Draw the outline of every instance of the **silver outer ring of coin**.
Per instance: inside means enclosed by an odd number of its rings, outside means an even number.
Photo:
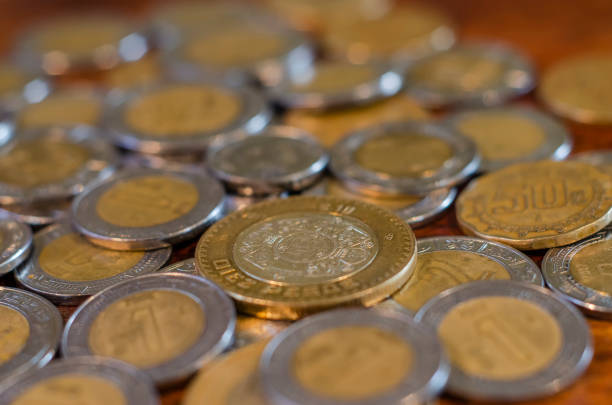
[[[485,157],[481,157],[480,172],[491,172],[512,164],[524,162],[548,159],[553,160],[562,160],[566,158],[571,151],[573,142],[570,134],[563,124],[553,117],[528,107],[502,107],[486,109],[471,110],[455,113],[445,121],[456,131],[461,133],[459,126],[462,120],[469,118],[471,116],[481,116],[490,113],[496,114],[501,113],[527,119],[536,125],[543,131],[545,138],[543,144],[536,150],[527,156],[523,156],[517,159],[488,161]]]
[[[415,122],[406,121],[378,125],[352,133],[340,140],[331,150],[330,171],[347,186],[365,194],[423,195],[440,188],[449,188],[462,182],[478,170],[480,162],[480,157],[474,142],[443,125],[435,123]],[[355,153],[364,143],[393,132],[413,133],[438,139],[446,143],[452,150],[453,155],[436,173],[425,179],[402,177],[393,177],[383,174],[378,174],[359,165],[354,158]]]
[[[47,300],[35,294],[14,288],[0,287],[0,305],[8,307],[19,312],[27,319],[29,326],[29,335],[23,348],[16,355],[0,365],[0,381],[5,379],[45,365],[53,358],[60,340],[63,325],[62,318],[58,310]]]
[[[236,312],[232,300],[215,284],[203,278],[186,274],[163,273],[161,274],[152,274],[129,280],[108,288],[91,297],[80,306],[68,320],[62,336],[61,347],[63,356],[67,358],[93,354],[89,344],[89,330],[100,312],[114,302],[136,293],[152,290],[174,291],[185,295],[197,302],[204,314],[206,324],[203,333],[194,344],[182,354],[159,365],[143,369],[159,387],[167,387],[181,382],[231,345],[236,321]]]
[[[5,274],[13,270],[27,259],[31,251],[32,245],[32,233],[30,227],[20,222],[9,219],[0,219],[0,275]]]
[[[113,176],[87,189],[74,200],[72,207],[72,214],[73,226],[93,243],[107,248],[121,250],[149,250],[162,248],[191,238],[199,234],[208,226],[222,216],[223,212],[224,190],[217,180],[205,174],[192,172],[151,169],[134,169],[119,171]],[[100,197],[107,191],[116,184],[136,178],[152,175],[172,176],[186,181],[196,187],[199,200],[192,210],[180,217],[167,223],[146,227],[127,227],[115,225],[104,221],[97,213],[96,205]]]
[[[269,92],[272,98],[285,107],[293,109],[326,110],[324,109],[349,105],[358,105],[374,101],[381,98],[393,96],[399,92],[403,85],[403,76],[389,66],[382,64],[368,63],[373,71],[373,78],[350,89],[336,92],[297,92],[292,90],[292,85],[293,81],[289,78],[280,82],[278,86],[270,87]],[[312,68],[316,75],[316,64]],[[348,66],[352,65],[347,63]]]
[[[607,319],[612,319],[612,297],[605,293],[596,290],[578,282],[570,273],[570,265],[573,258],[580,251],[588,246],[592,245],[608,240],[612,237],[612,226],[608,226],[595,234],[573,244],[563,247],[550,249],[543,258],[542,265],[542,271],[548,286],[554,291],[558,293],[565,299],[569,301],[587,313],[596,317]]]
[[[542,287],[522,282],[503,280],[489,280],[472,282],[455,287],[442,293],[428,302],[415,316],[415,320],[436,329],[440,323],[451,309],[458,304],[476,298],[496,296],[510,297],[531,302],[544,309],[556,319],[562,331],[564,342],[555,360],[544,369],[526,377],[510,381],[497,381],[468,375],[459,369],[452,366],[447,391],[465,398],[481,400],[508,401],[533,399],[557,393],[577,379],[585,371],[593,356],[592,338],[587,324],[583,316],[570,304],[557,297],[554,293]]]
[[[47,225],[67,219],[69,214],[71,203],[71,199],[44,202],[32,204],[16,204],[0,206],[0,218],[12,219],[36,227]]]
[[[160,269],[159,269],[158,273],[178,273],[187,274],[195,276],[202,277],[201,273],[197,269],[195,263],[195,259],[191,258],[171,264]]]
[[[36,385],[52,378],[68,375],[75,375],[97,378],[107,381],[120,390],[126,400],[125,405],[159,405],[159,400],[157,392],[151,380],[145,373],[126,363],[109,358],[93,356],[85,356],[57,361],[43,368],[9,380],[0,385],[1,398],[0,405],[11,405],[17,398]]]
[[[157,271],[169,259],[172,249],[169,247],[156,250],[145,251],[141,260],[128,270],[114,276],[99,280],[83,281],[73,281],[56,278],[44,271],[39,262],[40,256],[44,248],[53,241],[61,237],[75,232],[70,225],[60,223],[43,229],[35,234],[33,252],[30,258],[15,274],[16,281],[22,286],[58,304],[77,304],[85,298],[122,281]]]
[[[307,187],[312,184],[321,176],[329,161],[329,154],[312,135],[298,128],[286,126],[271,126],[262,133],[256,136],[216,143],[209,148],[206,159],[207,163],[212,175],[234,190],[240,195],[250,196],[255,195],[264,195],[274,193],[281,193],[286,190],[298,191]],[[268,139],[291,140],[295,141],[297,149],[309,149],[317,158],[312,164],[299,171],[279,176],[270,177],[263,179],[246,175],[235,174],[224,171],[218,157],[221,152],[226,149],[233,150],[246,150],[264,137]]]
[[[260,361],[260,369],[263,387],[268,394],[276,403],[336,405],[341,402],[319,396],[303,388],[294,377],[292,362],[295,352],[307,339],[326,330],[346,326],[369,326],[388,331],[405,341],[414,350],[414,365],[409,377],[387,392],[361,400],[351,400],[350,404],[361,405],[412,403],[422,403],[436,396],[444,387],[448,377],[449,367],[440,344],[428,328],[417,324],[409,317],[399,312],[354,308],[330,311],[309,317],[290,326],[278,335],[266,346]]]
[[[609,165],[612,166],[612,150],[609,149],[607,150],[592,151],[582,152],[574,155],[569,158],[570,160],[574,160],[586,163],[598,167]]]
[[[243,196],[230,194],[226,195],[224,206],[224,214],[227,215],[231,213],[245,208],[255,204],[259,202],[266,201],[271,199],[280,198],[287,198],[289,195],[289,193],[285,191],[284,192],[271,194],[266,196]]]
[[[86,148],[91,155],[88,161],[72,175],[60,182],[29,188],[24,188],[0,182],[0,204],[29,203],[69,198],[83,191],[87,186],[112,174],[118,163],[116,151],[104,138],[103,134],[95,128],[86,126],[78,126],[70,129],[53,128],[49,129],[36,130],[20,133],[16,139],[3,147],[6,151],[0,150],[0,153],[8,153],[8,148],[12,147],[21,141],[36,141],[48,136],[52,139],[76,144]]]
[[[247,87],[235,88],[217,82],[207,81],[176,81],[153,86],[139,91],[126,93],[122,100],[114,102],[104,114],[109,137],[116,145],[129,150],[144,153],[154,154],[191,153],[204,151],[212,142],[219,138],[252,135],[260,132],[268,125],[272,117],[272,112],[265,100],[258,92]],[[189,85],[193,87],[204,86],[210,86],[223,89],[235,95],[241,102],[241,111],[239,115],[233,122],[226,126],[215,130],[196,133],[191,136],[174,137],[170,134],[166,136],[152,136],[132,128],[124,120],[124,115],[128,106],[140,98],[161,91],[184,85]]]
[[[407,73],[405,77],[405,85],[407,93],[420,103],[427,107],[434,108],[455,105],[492,106],[500,104],[507,100],[527,93],[532,90],[536,83],[534,69],[530,62],[520,53],[506,45],[495,43],[473,43],[459,46],[446,51],[435,53],[413,62],[407,69]],[[440,54],[450,52],[462,52],[496,60],[505,63],[508,67],[501,82],[493,87],[474,92],[468,92],[460,94],[448,93],[428,87],[427,85],[416,82],[410,78],[410,70],[421,63],[425,63]]]

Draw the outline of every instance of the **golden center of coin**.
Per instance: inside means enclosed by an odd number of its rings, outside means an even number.
[[[489,161],[504,161],[523,158],[533,154],[543,145],[546,139],[546,135],[543,129],[531,120],[511,112],[489,112],[485,111],[481,113],[471,113],[460,120],[456,125],[462,134],[472,139],[476,144],[483,158]]]
[[[319,395],[338,400],[356,400],[371,397],[384,392],[395,387],[412,372],[414,355],[412,347],[391,332],[368,326],[343,326],[321,332],[309,338],[298,348],[293,358],[293,372],[298,382],[307,389]]]
[[[306,213],[278,215],[252,225],[244,230],[237,236],[233,248],[233,259],[240,269],[251,276],[264,281],[302,285],[327,282],[347,277],[364,269],[373,261],[379,250],[377,237],[368,225],[355,218],[328,214]]]
[[[467,374],[491,380],[509,381],[529,377],[549,366],[560,352],[563,340],[562,332],[558,323],[553,316],[534,303],[511,297],[482,297],[468,300],[457,305],[449,311],[438,327],[438,332],[452,364]]]
[[[98,122],[102,113],[102,105],[98,100],[92,97],[80,96],[67,96],[59,95],[49,97],[38,103],[30,104],[23,108],[19,113],[17,118],[18,126],[22,129],[29,129],[59,126],[90,125],[96,125]]]
[[[361,166],[369,170],[386,174],[393,177],[402,177],[425,178],[433,176],[443,166],[446,161],[452,157],[452,150],[448,143],[434,137],[408,133],[393,133],[376,137],[365,142],[355,151],[355,161]]]
[[[101,195],[96,205],[96,211],[100,218],[113,225],[124,227],[149,227],[167,223],[175,220],[190,212],[196,205],[199,199],[199,194],[197,188],[189,182],[169,175],[152,175],[133,178],[118,182],[111,187]]]
[[[604,240],[585,247],[578,251],[571,259],[569,269],[571,276],[579,283],[598,291],[612,296],[612,240]]]
[[[300,93],[323,93],[344,92],[353,90],[357,86],[371,82],[376,78],[377,73],[370,65],[354,65],[342,63],[322,63],[315,67],[312,72],[312,76],[306,76],[307,80],[301,81],[295,81],[291,87],[292,91]]]
[[[188,296],[179,292],[164,290],[153,290],[135,293],[114,302],[100,312],[92,324],[89,333],[89,345],[93,354],[110,357],[124,361],[140,368],[154,367],[176,358],[193,346],[204,330],[205,318],[204,313],[198,303]]]
[[[393,296],[393,299],[411,311],[416,312],[428,301],[442,292],[458,285],[474,281],[501,279],[510,279],[510,275],[503,265],[492,259],[476,253],[452,250],[419,253],[415,274],[401,290]]]
[[[127,405],[127,401],[124,395],[118,387],[110,381],[97,377],[84,375],[75,373],[52,377],[37,383],[30,387],[14,401],[10,405],[65,405],[69,404],[82,405]]]
[[[98,247],[92,244],[76,233],[70,233],[53,240],[43,248],[38,259],[39,265],[45,273],[62,280],[77,281],[88,281],[99,280],[115,276],[131,269],[144,257],[144,251],[115,251]]]
[[[61,182],[73,175],[86,164],[90,157],[90,151],[82,146],[74,143],[46,138],[19,142],[5,154],[0,155],[0,182],[23,188],[31,188]]]
[[[9,307],[0,305],[0,366],[14,358],[24,347],[30,335],[30,327],[27,319],[18,311]]]
[[[179,86],[153,91],[130,103],[125,110],[124,117],[126,124],[131,128],[148,136],[159,137],[181,137],[196,136],[203,132],[210,132],[220,130],[232,123],[237,117],[241,109],[241,103],[236,95],[225,89],[202,85],[200,86]]]
[[[17,68],[11,66],[5,65],[0,65],[0,95],[7,93],[15,92],[19,92],[22,90],[28,79],[26,75],[22,71]]]

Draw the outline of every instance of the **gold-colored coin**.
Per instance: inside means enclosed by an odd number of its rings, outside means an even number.
[[[151,290],[132,294],[111,304],[100,312],[93,322],[89,331],[89,346],[93,354],[110,357],[121,360],[141,368],[147,368],[157,366],[179,356],[191,347],[201,335],[205,327],[204,314],[199,304],[186,294],[164,290]]]
[[[598,291],[612,296],[612,240],[603,240],[603,241],[589,245],[579,250],[572,258],[570,262],[569,269],[571,276],[579,283]]]
[[[85,94],[60,94],[48,96],[43,101],[25,106],[17,115],[17,120],[18,126],[22,129],[31,129],[57,126],[68,127],[76,125],[90,125],[94,126],[99,122],[102,112],[102,105],[99,99],[93,96]]]
[[[24,347],[30,334],[30,327],[27,319],[18,311],[3,305],[0,308],[0,366],[7,362],[16,356]]]
[[[541,162],[517,164],[484,176],[471,183],[458,198],[456,208],[458,222],[465,233],[508,244],[519,249],[538,249],[559,246],[574,242],[603,228],[612,218],[612,178],[590,165],[577,162],[563,162],[541,161]]]
[[[398,289],[411,275],[415,260],[415,238],[408,225],[389,211],[363,202],[329,197],[294,197],[259,203],[232,214],[212,226],[201,238],[196,249],[196,265],[202,274],[219,285],[236,300],[239,308],[244,312],[272,319],[296,319],[306,314],[339,305],[359,302],[369,307]]]
[[[9,93],[15,93],[20,92],[28,81],[28,76],[20,69],[16,67],[6,64],[0,64],[0,96]]]
[[[549,366],[559,354],[563,343],[563,336],[560,326],[553,316],[536,304],[513,297],[483,297],[469,300],[453,307],[443,319],[438,327],[438,332],[453,365],[467,374],[491,380],[509,381],[528,377]]]
[[[138,87],[142,87],[153,84],[159,81],[162,75],[161,68],[155,57],[147,57],[137,61],[119,65],[106,73],[104,77],[105,85],[111,88],[117,88],[126,89]]]

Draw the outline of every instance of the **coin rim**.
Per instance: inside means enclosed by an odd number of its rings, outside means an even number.
[[[3,236],[0,246],[0,275],[8,273],[16,268],[28,258],[32,248],[32,232],[29,226],[17,221],[10,219],[0,219],[0,236]]]

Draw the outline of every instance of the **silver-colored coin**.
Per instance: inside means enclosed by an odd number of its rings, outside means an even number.
[[[83,191],[86,187],[99,180],[106,178],[114,171],[117,164],[117,157],[114,149],[95,128],[88,127],[77,127],[70,129],[55,128],[21,133],[12,141],[0,149],[0,168],[4,173],[0,175],[0,204],[24,204],[51,200],[66,199]]]
[[[150,378],[144,373],[129,364],[108,358],[89,356],[84,356],[57,361],[39,370],[33,371],[25,375],[13,378],[0,385],[0,405],[10,405],[31,398],[34,404],[41,400],[40,395],[46,395],[45,402],[50,404],[69,403],[76,403],[83,404],[93,400],[92,395],[97,395],[101,393],[88,391],[93,378],[99,384],[104,383],[103,387],[112,391],[113,398],[121,397],[123,405],[159,405],[159,400],[157,392]],[[43,387],[49,388],[39,391],[32,391]],[[60,383],[58,379],[64,379],[65,385]],[[52,389],[53,384],[56,388]]]
[[[244,138],[236,141],[222,142],[212,146],[209,150],[207,156],[207,163],[213,175],[222,181],[239,195],[263,195],[282,192],[286,190],[298,191],[307,187],[316,181],[321,175],[329,160],[328,154],[315,138],[300,129],[286,126],[275,126],[267,128],[261,135]]]
[[[578,242],[564,247],[551,249],[545,255],[542,264],[542,271],[548,286],[555,291],[590,315],[603,318],[612,318],[612,286],[607,270],[610,265],[610,252],[612,248],[612,227],[608,226],[602,230]]]
[[[480,43],[464,45],[430,55],[417,60],[408,67],[405,77],[406,92],[427,107],[441,107],[459,105],[478,105],[487,106],[498,105],[510,99],[529,92],[535,85],[535,74],[531,63],[521,54],[505,45]]]
[[[216,180],[202,173],[149,169],[121,170],[110,178],[88,189],[74,200],[72,210],[73,224],[77,230],[97,245],[120,250],[145,250],[162,248],[186,240],[199,234],[208,226],[223,214],[224,189]]]
[[[257,203],[260,202],[278,198],[287,198],[290,194],[287,192],[281,192],[262,196],[243,196],[239,195],[231,194],[226,195],[225,204],[225,208],[224,210],[226,215],[236,211],[241,210]]]
[[[464,181],[478,170],[480,159],[474,142],[443,125],[434,123],[408,122],[397,122],[382,124],[354,132],[341,140],[332,148],[330,166],[331,172],[347,186],[365,194],[376,195],[425,195],[436,189],[452,187]]]
[[[6,218],[16,220],[25,223],[34,227],[38,227],[47,225],[64,220],[68,218],[72,200],[70,199],[55,201],[46,201],[37,203],[25,204],[0,205],[0,218]]]
[[[443,354],[441,345],[429,329],[417,324],[409,317],[398,312],[361,309],[342,309],[327,312],[307,318],[292,325],[275,337],[267,346],[262,356],[260,364],[262,383],[268,395],[277,403],[309,404],[314,403],[324,405],[347,403],[305,386],[296,373],[296,353],[316,336],[325,333],[344,328],[362,328],[368,331],[376,329],[381,333],[385,332],[392,335],[395,347],[401,346],[412,353],[412,366],[399,376],[397,384],[392,387],[376,392],[372,392],[359,398],[351,398],[350,404],[369,404],[422,403],[434,397],[443,389],[448,377],[449,367]],[[378,351],[371,338],[355,342],[338,342],[337,346],[329,343],[323,347],[327,353],[334,354],[343,361],[350,361],[356,351],[360,349],[370,353]],[[340,353],[340,346],[349,344],[348,352]],[[351,372],[340,364],[333,364],[340,370]],[[334,378],[328,371],[326,378]],[[324,385],[331,385],[330,380]]]
[[[482,400],[505,401],[527,400],[557,393],[573,382],[585,371],[593,356],[592,341],[588,326],[583,316],[570,304],[562,300],[549,290],[535,285],[522,282],[503,280],[490,280],[470,283],[458,286],[431,300],[416,314],[416,320],[437,330],[440,324],[455,306],[474,299],[498,297],[513,298],[534,304],[555,320],[561,337],[558,352],[550,362],[525,376],[497,379],[469,374],[451,363],[451,372],[447,388],[449,392],[462,397]],[[493,335],[486,334],[480,330],[473,332],[485,338],[494,339],[500,350],[509,350],[518,349],[517,353],[522,353],[521,346],[533,352],[533,336],[523,336],[521,329],[533,331],[536,326],[531,319],[515,319],[514,323],[520,321],[520,328],[516,328],[509,320],[487,315],[486,310],[479,319],[490,319]],[[479,352],[485,362],[489,360],[486,353]],[[464,328],[479,328],[466,322]],[[541,345],[552,342],[543,343],[541,333],[538,338]],[[517,362],[525,364],[522,356]],[[497,342],[508,342],[509,346]]]
[[[197,269],[195,263],[195,259],[191,258],[171,264],[162,268],[157,272],[162,273],[182,273],[191,275],[196,276],[202,276]]]
[[[18,266],[25,261],[30,253],[32,244],[32,233],[30,227],[20,222],[9,219],[0,219],[0,275],[5,274],[13,270]]]
[[[105,115],[110,137],[118,146],[137,152],[155,154],[191,154],[204,151],[216,139],[255,134],[264,129],[270,121],[272,113],[264,98],[257,92],[247,87],[235,88],[216,82],[199,81],[195,82],[181,82],[177,81],[158,85],[135,92],[127,93],[122,100],[114,102]]]
[[[595,166],[607,173],[612,175],[612,150],[601,150],[597,151],[591,151],[579,153],[574,155],[570,157],[571,160],[575,160],[590,164]]]
[[[320,62],[303,74],[295,78],[288,77],[276,86],[269,89],[272,98],[287,108],[321,110],[336,107],[362,104],[393,95],[401,90],[403,83],[403,77],[389,66],[381,64],[353,64],[346,62]]]
[[[61,346],[63,355],[68,359],[77,356],[101,354],[94,352],[90,343],[91,330],[101,313],[114,303],[128,299],[134,295],[159,292],[172,292],[180,294],[195,302],[203,315],[201,332],[190,346],[174,357],[157,364],[142,368],[154,381],[159,386],[168,386],[184,380],[231,345],[236,321],[236,314],[233,302],[219,287],[204,278],[185,274],[168,273],[148,275],[126,281],[106,289],[93,296],[80,306],[68,321],[62,337]],[[132,349],[140,352],[141,337],[147,335],[161,337],[155,323],[144,322],[132,322],[131,328],[109,338],[116,347],[121,347],[120,352]],[[130,322],[129,308],[132,304],[135,315],[140,309],[150,312],[160,311],[159,307],[154,306],[152,299],[147,303],[125,303],[129,307],[124,312],[126,322]],[[182,325],[182,327],[194,329],[195,325]],[[166,332],[172,334],[179,332],[174,330]],[[176,325],[180,324],[177,319]]]
[[[243,315],[238,315],[237,319],[233,349],[237,349],[262,340],[272,338],[291,325],[291,322],[285,321],[263,319],[251,316]]]
[[[448,118],[447,123],[459,133],[474,140],[480,149],[481,159],[480,171],[485,172],[493,171],[512,164],[546,159],[557,160],[564,160],[569,154],[572,147],[572,139],[570,134],[563,124],[551,116],[532,108],[522,107],[503,107],[497,108],[470,110],[457,113]],[[508,147],[511,153],[513,143],[519,142],[516,131],[522,131],[524,140],[530,142],[531,150],[524,152],[517,149],[515,156],[508,156],[506,151],[499,151],[500,148]],[[498,149],[498,152],[487,152],[493,148]],[[491,157],[490,155],[500,155],[505,157]],[[499,139],[502,135],[507,139]],[[481,120],[479,125],[477,120]],[[518,145],[522,149],[523,145]],[[520,152],[520,157],[516,155]]]
[[[3,327],[9,327],[3,331],[6,337],[6,342],[21,343],[20,348],[16,344],[11,346],[5,345],[3,349],[3,361],[0,365],[0,382],[5,379],[45,365],[53,358],[62,333],[62,319],[58,310],[47,300],[37,295],[16,288],[0,287],[0,309],[3,314]]]
[[[148,251],[126,252],[106,249],[93,245],[85,238],[75,232],[69,224],[60,223],[43,229],[34,235],[34,246],[32,255],[26,264],[20,267],[15,276],[17,282],[24,287],[45,297],[55,303],[70,304],[77,304],[85,298],[119,282],[156,271],[166,263],[171,253],[171,247]]]

